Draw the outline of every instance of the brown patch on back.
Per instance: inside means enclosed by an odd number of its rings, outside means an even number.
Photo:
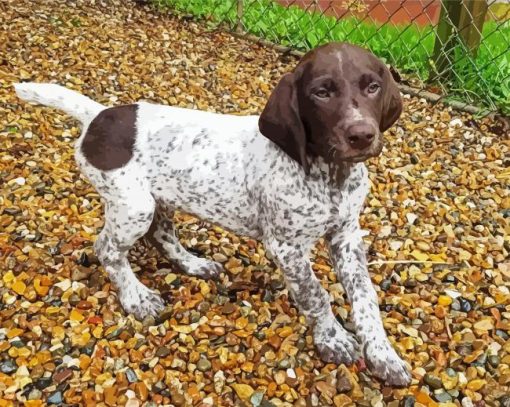
[[[132,157],[136,132],[136,120],[137,104],[130,104],[106,109],[100,112],[93,120],[90,124],[84,138],[81,148],[82,152],[89,163],[98,169],[105,171],[116,169],[126,165]]]

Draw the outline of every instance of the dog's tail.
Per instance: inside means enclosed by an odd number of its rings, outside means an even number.
[[[25,101],[37,103],[62,110],[68,114],[79,120],[84,124],[88,124],[98,113],[106,108],[106,107],[77,92],[56,84],[40,83],[15,83],[14,87],[18,97]]]

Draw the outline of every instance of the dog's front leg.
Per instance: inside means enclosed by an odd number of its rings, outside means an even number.
[[[354,336],[344,329],[336,319],[331,308],[328,295],[314,274],[310,263],[309,256],[311,245],[297,246],[274,240],[266,242],[266,246],[273,256],[275,261],[284,274],[287,287],[300,312],[305,315],[307,322],[313,329],[314,341],[322,360],[328,362],[352,364],[358,357],[358,345]]]
[[[365,359],[373,374],[392,385],[402,386],[410,383],[411,377],[408,369],[403,361],[398,355],[390,343],[385,332],[380,315],[377,295],[372,283],[367,269],[365,251],[361,234],[359,229],[351,233],[340,232],[333,234],[330,243],[330,254],[340,281],[342,283],[352,307],[352,319],[362,343]]]

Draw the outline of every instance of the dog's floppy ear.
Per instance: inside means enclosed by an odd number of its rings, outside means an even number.
[[[385,82],[386,86],[385,92],[383,98],[382,114],[379,126],[381,133],[385,131],[395,123],[401,115],[403,107],[402,101],[398,87],[389,70],[385,66],[385,74],[386,78]]]
[[[275,143],[288,155],[297,162],[301,164],[306,174],[309,175],[309,165],[306,154],[306,133],[299,112],[295,77],[293,73],[287,73],[281,79],[271,95],[259,119],[259,129],[263,135]]]

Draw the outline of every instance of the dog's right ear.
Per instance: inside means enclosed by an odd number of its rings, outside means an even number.
[[[306,149],[306,133],[299,112],[295,77],[293,73],[288,73],[283,76],[271,95],[259,119],[259,129],[263,135],[275,143],[288,155],[297,162],[301,164],[306,174],[309,175],[309,164],[307,160]]]

